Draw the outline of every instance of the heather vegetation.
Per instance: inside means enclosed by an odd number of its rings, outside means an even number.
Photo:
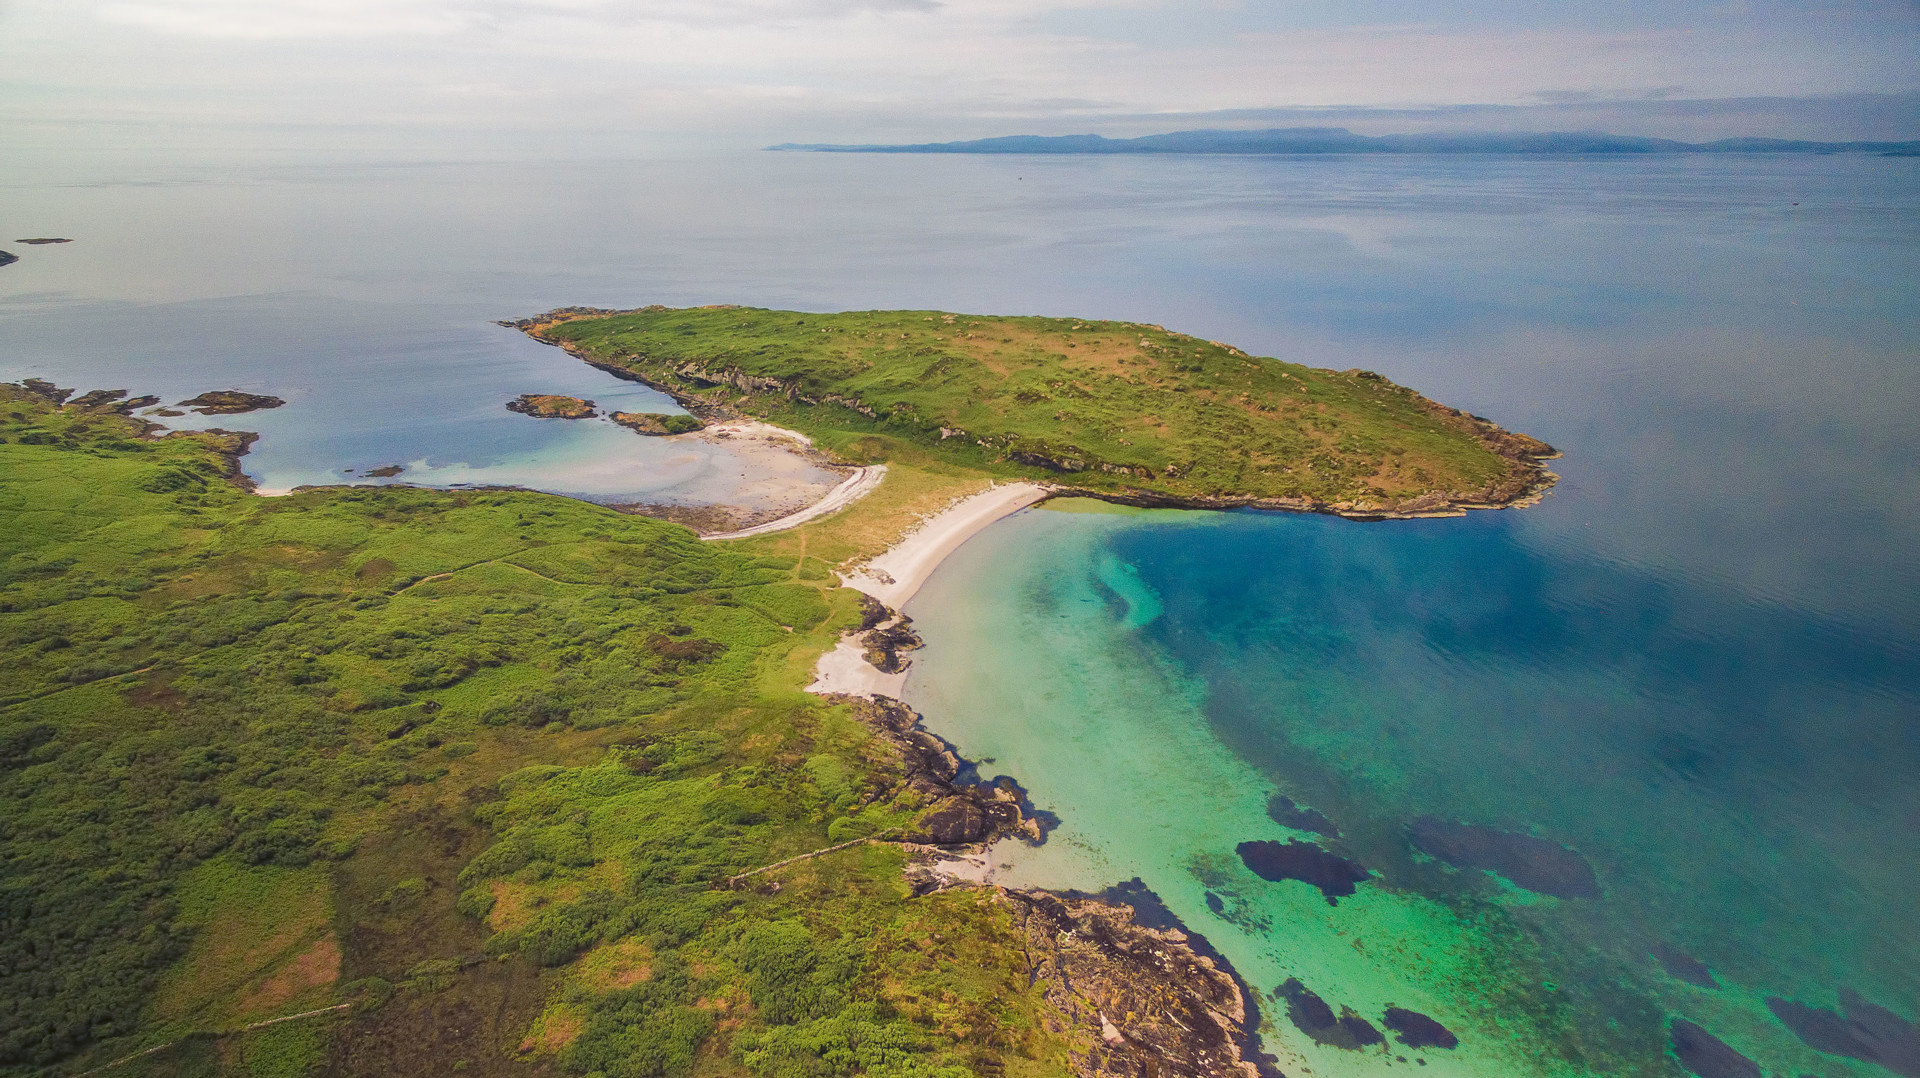
[[[1103,492],[1192,500],[1262,501],[1357,511],[1421,511],[1449,505],[1510,501],[1540,486],[1539,460],[1551,447],[1440,405],[1367,371],[1334,372],[1249,355],[1229,346],[1134,323],[900,311],[817,314],[731,307],[681,309],[655,308],[610,315],[563,315],[561,321],[525,323],[535,334],[564,344],[592,361],[676,390],[698,405],[741,410],[805,432],[857,460],[925,457],[1001,475],[1041,478]]]
[[[1059,1073],[1063,1047],[1048,1035],[1005,911],[982,891],[908,898],[894,846],[861,844],[796,865],[748,890],[725,886],[741,871],[910,823],[924,806],[898,781],[900,762],[844,711],[799,691],[813,660],[859,613],[820,558],[784,545],[703,544],[684,528],[532,492],[342,488],[257,499],[232,480],[229,434],[145,436],[140,421],[17,386],[0,393],[0,1074],[71,1074],[162,1044],[108,1074],[537,1073],[613,1076]],[[244,1032],[246,1024],[343,1004],[348,1007]]]

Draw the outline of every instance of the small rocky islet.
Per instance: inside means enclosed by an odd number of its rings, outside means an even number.
[[[178,402],[177,407],[188,408],[202,415],[229,415],[278,408],[284,405],[285,401],[277,397],[231,389],[204,392],[192,398]]]
[[[504,405],[509,411],[537,418],[580,419],[592,418],[596,413],[593,401],[569,396],[548,394],[523,394]]]

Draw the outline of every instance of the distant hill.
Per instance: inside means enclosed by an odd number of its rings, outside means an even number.
[[[1752,153],[1920,155],[1920,140],[1897,142],[1828,142],[1744,137],[1699,143],[1597,132],[1423,134],[1364,136],[1343,128],[1302,127],[1261,130],[1194,130],[1116,140],[1094,134],[1057,136],[1016,135],[957,142],[887,145],[783,144],[767,148],[782,151],[869,153],[1064,154],[1621,154]]]

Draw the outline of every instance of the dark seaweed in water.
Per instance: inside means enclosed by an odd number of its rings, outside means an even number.
[[[1270,799],[1267,806],[1267,813],[1274,822],[1286,827],[1337,838],[1340,833],[1327,816],[1315,809],[1299,806],[1285,795],[1275,794]]]
[[[1597,898],[1601,894],[1593,868],[1579,853],[1550,840],[1484,826],[1463,824],[1423,815],[1409,827],[1409,836],[1416,849],[1458,868],[1476,868],[1494,872],[1527,890],[1559,898]]]
[[[1761,1078],[1761,1071],[1758,1065],[1699,1026],[1685,1019],[1675,1018],[1670,1025],[1670,1037],[1674,1054],[1689,1071],[1700,1078]]]
[[[1384,1016],[1385,1025],[1396,1033],[1396,1040],[1415,1049],[1428,1048],[1454,1049],[1459,1044],[1457,1036],[1436,1020],[1420,1012],[1398,1007],[1388,1007]]]
[[[1840,995],[1845,1014],[1775,997],[1766,998],[1766,1007],[1804,1043],[1818,1050],[1868,1062],[1876,1062],[1907,1078],[1920,1078],[1920,1027],[1877,1005],[1869,1003],[1851,989],[1842,989]]]
[[[1704,988],[1718,989],[1720,985],[1707,966],[1698,959],[1664,943],[1659,943],[1650,951],[1670,977]]]
[[[1218,916],[1225,913],[1225,906],[1224,902],[1218,895],[1211,891],[1205,892],[1205,902],[1209,910]]]
[[[1324,1000],[1295,978],[1289,978],[1275,992],[1286,1001],[1289,1020],[1302,1032],[1318,1043],[1347,1050],[1353,1050],[1383,1043],[1385,1038],[1373,1025],[1345,1006],[1338,1017]]]
[[[1309,841],[1281,843],[1269,840],[1241,842],[1236,850],[1247,867],[1263,879],[1274,882],[1290,879],[1305,881],[1320,889],[1330,905],[1336,905],[1339,897],[1354,895],[1357,884],[1371,879],[1371,873],[1362,865],[1338,856]]]

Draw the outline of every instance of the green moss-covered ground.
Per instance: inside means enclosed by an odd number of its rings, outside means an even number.
[[[854,600],[801,548],[702,544],[686,529],[531,492],[351,488],[258,499],[234,485],[222,434],[142,438],[139,421],[0,386],[0,1041],[0,1074],[73,1074],[161,1043],[108,1074],[524,1073],[620,1076],[1060,1073],[1063,1046],[1048,1036],[1004,914],[984,894],[961,892],[908,900],[893,847],[861,845],[783,870],[777,890],[716,887],[734,873],[907,822],[921,806],[895,786],[898,763],[841,710],[799,691],[812,657],[856,619]],[[244,1025],[343,1002],[351,1009],[247,1031]]]
[[[1331,506],[1352,511],[1420,511],[1448,504],[1507,502],[1538,487],[1537,457],[1551,448],[1434,403],[1369,371],[1336,372],[1247,355],[1229,346],[1134,323],[901,311],[819,314],[734,307],[656,309],[528,323],[527,328],[594,361],[692,396],[799,429],[857,459],[926,456],[1003,475],[1037,477],[1103,492],[1136,491],[1185,499],[1230,499]]]

